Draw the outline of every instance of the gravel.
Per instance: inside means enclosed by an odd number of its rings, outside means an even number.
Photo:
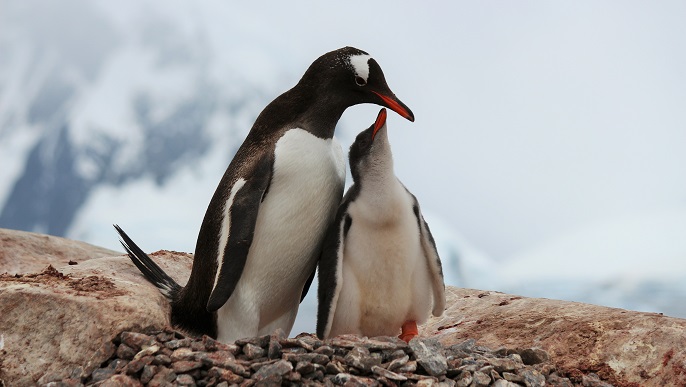
[[[162,331],[148,332],[123,332],[99,351],[92,362],[71,372],[71,378],[49,382],[47,386],[168,386],[271,386],[275,385],[346,386],[456,386],[469,387],[492,386],[504,387],[581,386],[612,386],[593,373],[580,377],[567,377],[557,370],[548,353],[538,348],[492,350],[476,344],[476,340],[470,339],[458,344],[446,347],[433,338],[415,338],[408,344],[398,338],[388,337],[365,338],[352,335],[344,335],[323,341],[310,334],[302,334],[294,338],[286,338],[281,330],[270,335],[239,340],[231,344],[224,344],[206,336],[196,339],[186,337],[180,332],[168,328]]]

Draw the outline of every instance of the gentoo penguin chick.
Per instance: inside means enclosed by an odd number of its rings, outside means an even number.
[[[321,339],[349,333],[371,336],[392,336],[402,332],[400,337],[406,341],[417,335],[417,325],[427,321],[430,312],[435,316],[441,316],[445,307],[445,291],[441,264],[432,235],[422,215],[416,198],[405,187],[394,174],[391,150],[387,135],[386,110],[382,109],[373,125],[359,134],[350,149],[349,155],[353,184],[347,192],[327,233],[319,266],[317,334]]]
[[[390,90],[379,64],[365,52],[350,46],[325,54],[313,62],[298,83],[266,106],[259,116],[225,172],[208,206],[197,240],[192,271],[186,285],[182,287],[157,266],[119,227],[115,226],[130,257],[150,282],[154,284],[169,298],[171,306],[171,323],[193,335],[207,334],[224,342],[270,333],[278,328],[290,333],[300,302],[306,293],[313,278],[326,229],[332,220],[343,195],[345,163],[340,145],[333,137],[336,124],[345,110],[354,104],[373,103],[388,107],[410,121],[415,120],[412,112]]]

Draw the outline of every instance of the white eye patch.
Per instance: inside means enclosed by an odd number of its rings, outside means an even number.
[[[366,82],[368,81],[369,71],[369,66],[368,62],[371,57],[371,55],[361,54],[359,55],[354,55],[349,58],[351,64],[357,76],[361,77]]]

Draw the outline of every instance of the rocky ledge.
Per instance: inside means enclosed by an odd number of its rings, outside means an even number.
[[[267,384],[280,380],[287,383],[341,383],[349,385],[387,384],[502,385],[532,386],[545,380],[548,385],[619,386],[686,386],[686,320],[664,316],[556,300],[530,298],[473,289],[447,288],[447,308],[443,317],[429,320],[420,330],[420,338],[407,345],[395,339],[340,337],[322,343],[310,335],[289,339],[277,334],[226,345],[207,338],[188,338],[167,328],[169,304],[154,286],[146,281],[126,256],[78,242],[43,235],[0,229],[0,387],[8,386],[113,383],[137,385],[147,380],[193,384]],[[180,283],[185,283],[193,257],[188,254],[163,251],[150,254],[162,268]]]

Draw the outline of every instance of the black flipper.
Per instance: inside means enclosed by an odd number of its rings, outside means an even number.
[[[222,257],[218,257],[218,275],[206,306],[208,311],[212,312],[222,307],[232,294],[242,274],[253,239],[258,211],[270,182],[272,171],[273,158],[263,158],[249,175],[251,179],[245,182],[235,193],[229,213],[230,219],[230,227],[228,239]]]
[[[128,254],[133,263],[138,267],[147,280],[159,288],[162,294],[171,299],[182,288],[179,284],[167,274],[144,252],[135,244],[132,240],[116,223],[114,226],[120,237],[120,242]]]
[[[337,212],[335,219],[328,228],[318,266],[319,273],[318,282],[318,307],[316,327],[316,334],[321,339],[327,338],[330,332],[336,306],[342,283],[343,248],[346,237],[352,223],[352,219],[347,213],[348,206],[359,194],[359,186],[353,185],[346,194]]]

